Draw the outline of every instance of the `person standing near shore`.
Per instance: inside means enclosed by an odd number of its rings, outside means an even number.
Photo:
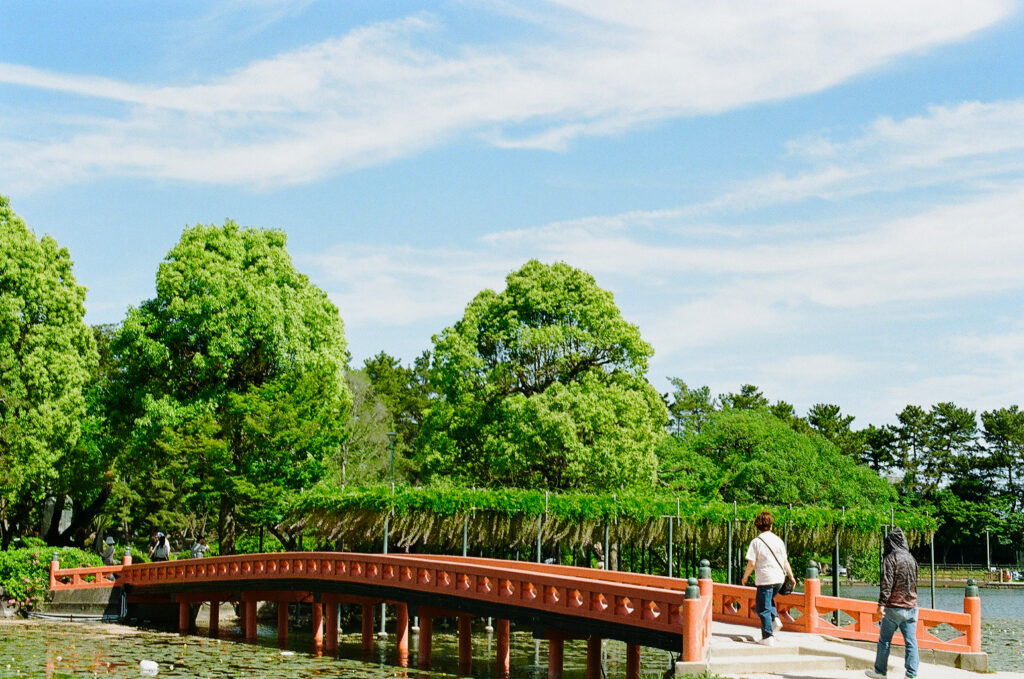
[[[157,541],[150,549],[150,553],[151,560],[155,562],[168,560],[172,549],[170,544],[163,532],[157,532]]]
[[[756,610],[761,622],[762,639],[758,643],[772,647],[775,643],[774,633],[782,629],[782,624],[774,604],[774,597],[779,591],[787,578],[795,579],[789,562],[785,542],[771,531],[774,520],[770,512],[762,511],[755,520],[755,526],[761,533],[751,541],[746,554],[747,563],[740,584],[746,583],[751,573],[755,573],[756,597]]]
[[[905,645],[905,679],[915,679],[918,671],[919,657],[916,639],[916,630],[918,615],[917,578],[918,564],[910,552],[905,536],[900,528],[896,527],[885,537],[881,569],[880,593],[876,615],[881,621],[874,668],[864,673],[873,679],[882,679],[886,677],[892,637],[897,630],[902,633]]]

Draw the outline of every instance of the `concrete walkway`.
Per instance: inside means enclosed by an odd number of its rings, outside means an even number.
[[[761,637],[758,628],[713,622],[710,659],[706,669],[710,673],[732,677],[749,677],[755,679],[864,679],[864,670],[874,667],[874,648],[863,648],[853,644],[818,635],[781,631],[776,636],[776,646],[768,648],[754,642]],[[923,657],[918,672],[919,679],[1024,679],[1024,673],[1010,672],[994,672],[978,673],[943,665],[926,663]],[[894,679],[904,679],[903,658],[894,653],[890,657],[888,676]],[[706,668],[687,663],[677,669],[677,677],[684,673],[698,674]]]

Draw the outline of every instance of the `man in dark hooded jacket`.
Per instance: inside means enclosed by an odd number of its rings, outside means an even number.
[[[907,679],[914,679],[917,675],[919,660],[916,638],[917,610],[917,582],[918,564],[910,553],[906,539],[901,529],[896,526],[885,538],[881,569],[880,593],[877,614],[881,621],[874,669],[866,671],[867,676],[877,679],[886,677],[892,637],[898,629],[903,636],[905,645],[905,669]]]

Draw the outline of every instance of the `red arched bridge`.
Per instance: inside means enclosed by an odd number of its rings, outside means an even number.
[[[239,555],[132,565],[130,556],[119,566],[61,569],[56,559],[51,563],[50,590],[121,586],[128,604],[143,607],[177,607],[179,630],[186,635],[192,627],[197,603],[210,603],[210,635],[217,635],[219,603],[238,602],[245,639],[255,640],[258,602],[311,602],[314,645],[331,653],[337,649],[338,604],[361,605],[363,650],[373,649],[374,608],[382,603],[394,605],[399,663],[408,662],[409,615],[419,615],[418,666],[430,667],[432,620],[441,617],[458,618],[460,671],[467,671],[472,661],[471,621],[476,615],[495,618],[498,673],[509,670],[509,621],[528,627],[549,641],[549,677],[561,677],[564,640],[587,639],[587,678],[600,679],[601,640],[616,639],[627,643],[627,678],[639,678],[641,646],[654,647],[680,654],[684,663],[704,661],[709,647],[712,621],[758,626],[753,587],[712,583],[710,569],[701,567],[701,578],[689,580],[586,568],[456,556],[303,552]],[[876,640],[875,602],[823,596],[816,569],[809,569],[803,591],[775,599],[787,631],[805,632],[864,641]],[[980,652],[981,640],[980,598],[969,588],[962,613],[925,609],[919,610],[918,639],[920,647],[963,652]],[[278,635],[283,644],[287,637],[287,606],[278,606]],[[960,635],[945,641],[931,632],[944,624]],[[853,622],[834,625],[840,611]]]

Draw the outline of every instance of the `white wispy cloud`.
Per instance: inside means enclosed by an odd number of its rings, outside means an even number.
[[[101,175],[127,175],[200,182],[259,186],[310,181],[333,171],[351,169],[418,152],[454,136],[470,134],[499,145],[559,149],[581,135],[607,135],[655,120],[720,112],[758,102],[782,99],[827,88],[903,55],[962,39],[1007,17],[1015,8],[1009,0],[982,0],[969,4],[927,1],[841,3],[672,2],[656,0],[625,3],[568,0],[539,14],[554,17],[544,39],[486,45],[457,43],[440,52],[419,37],[443,31],[444,17],[424,15],[358,28],[338,38],[264,58],[245,67],[190,84],[130,83],[104,77],[51,72],[26,64],[0,63],[0,83],[109,100],[123,107],[90,129],[39,127],[33,135],[0,139],[0,181],[23,188]]]

